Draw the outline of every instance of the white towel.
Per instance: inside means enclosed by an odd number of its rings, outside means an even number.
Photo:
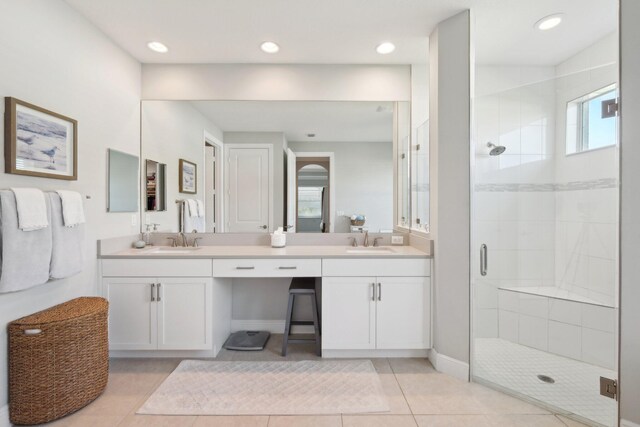
[[[46,283],[49,279],[50,265],[52,253],[52,230],[50,226],[39,230],[26,232],[19,229],[15,194],[11,191],[3,190],[0,193],[0,293],[19,291],[34,286]],[[49,216],[49,205],[48,200],[45,204],[45,213]]]
[[[18,220],[18,226],[21,231],[33,231],[42,229],[48,227],[49,223],[47,217],[47,210],[44,193],[40,190],[35,188],[10,188],[15,196],[17,208]]]
[[[62,204],[62,215],[65,227],[73,227],[85,223],[85,219],[82,198],[79,192],[63,190],[55,190],[60,197]]]
[[[185,202],[182,208],[182,221],[183,219],[182,227],[182,231],[186,233],[192,233],[194,230],[201,233],[206,231],[206,226],[204,217],[193,216],[189,215],[189,208]]]
[[[50,268],[49,274],[52,279],[59,279],[71,276],[81,272],[84,265],[85,235],[85,224],[79,223],[73,227],[69,227],[66,223],[64,201],[59,191],[47,193],[50,199],[51,213],[52,249]]]
[[[205,209],[203,201],[198,199],[196,201],[198,213],[198,217],[204,217],[205,215]]]
[[[198,207],[195,199],[186,199],[185,202],[187,206],[187,210],[188,216],[193,217],[198,217]]]

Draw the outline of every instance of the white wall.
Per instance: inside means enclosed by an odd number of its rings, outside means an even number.
[[[376,232],[393,229],[393,147],[391,142],[289,142],[289,148],[295,152],[333,152],[335,161],[334,169],[335,175],[335,207],[331,207],[335,214],[334,232],[339,233],[350,233],[350,222],[348,216],[355,214],[363,214],[367,217],[366,224],[370,232]],[[342,218],[338,216],[337,211],[345,212]]]
[[[621,324],[620,367],[620,415],[623,427],[640,426],[640,406],[637,401],[640,394],[640,335],[637,330],[640,323],[640,287],[637,282],[640,275],[640,248],[637,244],[640,240],[640,199],[638,195],[640,191],[640,146],[637,139],[640,134],[640,81],[640,52],[637,47],[640,36],[640,28],[637,24],[640,20],[640,3],[636,0],[621,0],[620,22],[621,106],[621,218],[620,243],[621,259],[620,320]],[[624,420],[630,421],[628,425]]]
[[[81,295],[95,295],[97,291],[96,254],[96,240],[105,238],[137,233],[140,225],[132,223],[132,213],[106,213],[107,148],[112,148],[139,156],[139,136],[140,64],[131,58],[64,2],[56,0],[35,0],[27,2],[0,0],[0,55],[2,62],[0,69],[0,96],[12,96],[60,113],[78,120],[78,181],[66,181],[1,174],[1,188],[31,186],[45,190],[70,189],[92,197],[85,204],[87,222],[86,261],[83,272],[75,277],[52,282],[20,292],[0,295],[0,408],[7,403],[7,344],[6,325],[9,321]]]
[[[411,97],[411,74],[409,65],[360,65],[278,64],[143,64],[143,99],[204,100],[265,100],[358,101],[409,101]]]
[[[286,163],[285,162],[285,154],[288,143],[283,132],[224,132],[224,144],[269,144],[273,146],[274,188],[274,193],[270,201],[273,205],[274,219],[273,218],[274,230],[282,226],[285,220],[284,201],[285,193],[284,189],[285,183],[284,179]]]
[[[176,199],[194,198],[204,201],[205,187],[204,137],[205,131],[222,141],[223,133],[217,126],[202,115],[190,102],[178,101],[144,101],[142,105],[142,167],[144,175],[144,161],[148,159],[166,164],[166,204],[167,210],[162,212],[145,212],[146,202],[144,192],[142,196],[142,224],[151,223],[160,224],[159,231],[179,231],[178,211],[179,207],[175,202]],[[179,193],[179,159],[184,159],[197,164],[197,194]]]
[[[434,348],[439,354],[460,361],[461,370],[465,370],[464,364],[469,364],[469,304],[470,282],[469,268],[470,222],[470,128],[471,88],[470,11],[464,11],[440,23],[430,37],[429,54],[430,74],[430,174],[431,192],[430,219],[435,251],[434,264],[435,296],[434,331]]]

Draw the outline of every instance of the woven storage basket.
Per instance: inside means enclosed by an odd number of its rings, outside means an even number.
[[[14,321],[9,324],[9,401],[10,419],[13,424],[23,425],[44,423],[60,418],[85,406],[99,396],[106,386],[108,378],[108,338],[107,331],[108,303],[105,299],[96,297],[81,297]]]

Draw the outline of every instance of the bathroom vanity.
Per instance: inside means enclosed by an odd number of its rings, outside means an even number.
[[[236,279],[257,278],[316,277],[321,299],[322,357],[394,357],[424,356],[431,345],[431,259],[429,254],[410,246],[359,248],[340,246],[291,246],[277,250],[266,246],[224,246],[193,248],[152,247],[144,249],[127,249],[101,255],[102,293],[110,301],[110,349],[114,355],[170,356],[180,354],[216,356],[232,329],[232,288]]]

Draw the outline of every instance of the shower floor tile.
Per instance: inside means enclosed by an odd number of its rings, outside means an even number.
[[[599,395],[599,377],[616,378],[616,373],[610,370],[496,338],[475,338],[475,358],[473,375],[474,379],[490,383],[499,387],[536,400],[556,409],[605,426],[614,426],[617,422],[616,401]],[[554,384],[546,383],[538,379],[537,375],[545,375],[554,379]]]

